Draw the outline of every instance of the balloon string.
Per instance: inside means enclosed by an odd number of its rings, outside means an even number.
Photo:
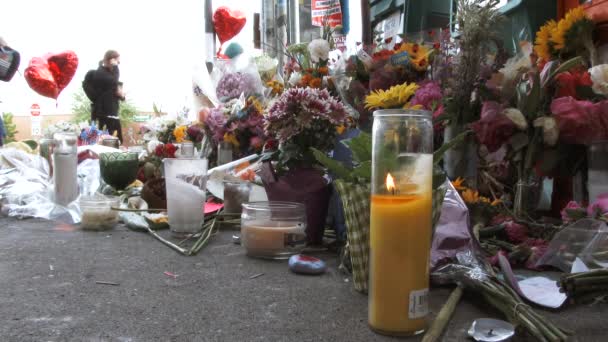
[[[220,58],[221,53],[220,55],[220,53],[222,49],[223,45],[223,43],[221,43],[219,48],[216,54],[216,57],[219,58]]]

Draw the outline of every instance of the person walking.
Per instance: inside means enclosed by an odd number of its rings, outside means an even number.
[[[91,70],[87,73],[83,82],[83,88],[87,96],[91,102],[91,120],[98,123],[98,127],[107,129],[109,133],[118,137],[121,142],[123,141],[121,125],[119,115],[119,101],[125,101],[125,96],[122,87],[122,82],[119,81],[119,72],[120,56],[118,52],[114,50],[108,50],[105,54],[97,69]]]

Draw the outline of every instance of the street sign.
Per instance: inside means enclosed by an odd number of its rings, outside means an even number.
[[[40,136],[42,135],[41,124],[41,117],[39,116],[31,116],[31,134],[33,137]]]
[[[40,107],[39,105],[34,103],[34,104],[31,105],[30,110],[31,115],[35,117],[38,116],[40,116]]]

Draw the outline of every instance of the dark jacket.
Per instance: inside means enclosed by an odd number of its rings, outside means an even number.
[[[87,96],[92,102],[91,111],[93,120],[109,116],[118,116],[120,97],[116,95],[119,84],[119,72],[118,67],[114,67],[113,70],[109,70],[101,65],[97,70],[92,70],[88,72],[83,83],[83,87]]]

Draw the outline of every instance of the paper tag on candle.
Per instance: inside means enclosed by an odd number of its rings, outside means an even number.
[[[428,289],[429,288],[410,292],[409,301],[409,319],[416,319],[425,317],[428,313]]]
[[[357,55],[362,62],[364,64],[369,67],[373,62],[373,60],[372,58],[367,52],[362,49],[360,49],[357,53]]]

